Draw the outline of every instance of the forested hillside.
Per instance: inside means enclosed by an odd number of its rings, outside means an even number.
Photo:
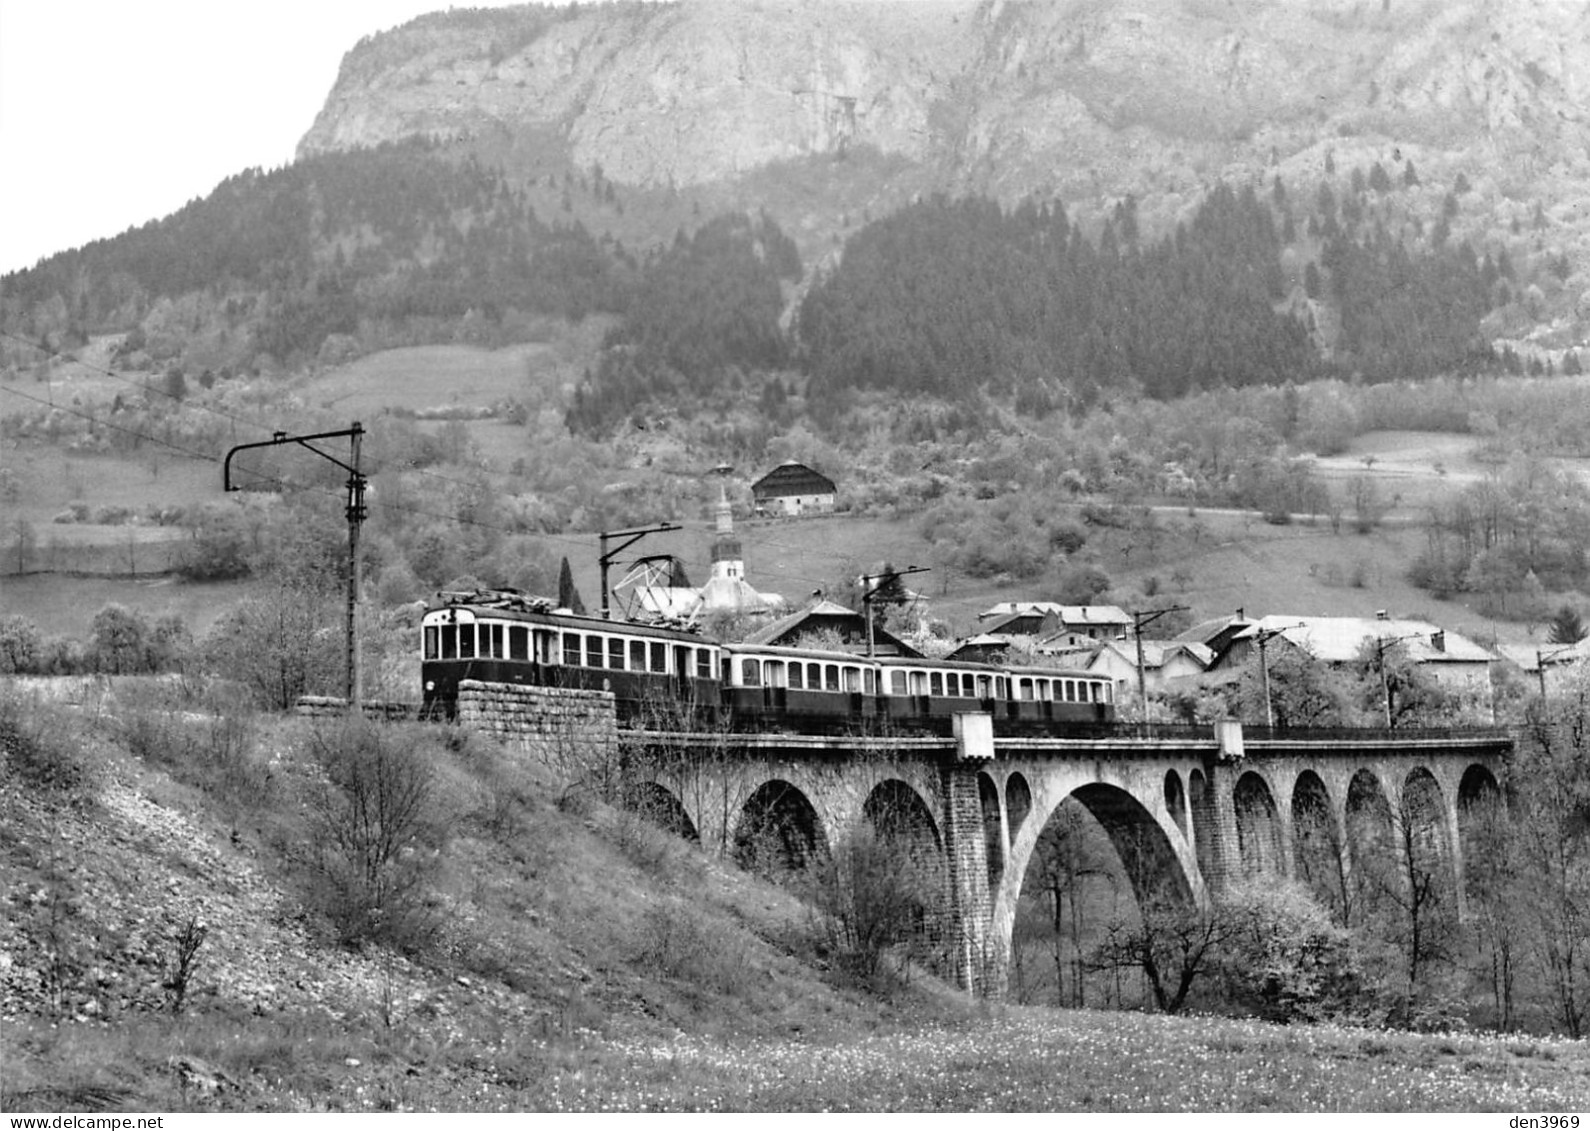
[[[5,330],[66,350],[96,333],[133,331],[123,360],[134,368],[171,361],[196,370],[290,367],[321,359],[341,359],[386,346],[463,337],[485,343],[525,338],[524,318],[539,314],[578,319],[598,310],[623,310],[626,269],[622,250],[603,246],[578,222],[547,222],[501,174],[470,158],[417,141],[299,161],[280,170],[246,170],[166,219],[58,256],[7,278],[0,310]]]

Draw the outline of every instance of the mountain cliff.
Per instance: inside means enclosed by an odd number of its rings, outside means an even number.
[[[453,139],[504,132],[556,139],[577,167],[599,166],[620,184],[685,186],[725,181],[777,162],[836,155],[864,146],[903,160],[932,187],[1013,197],[1040,190],[1071,197],[1189,193],[1217,177],[1303,162],[1318,170],[1325,150],[1391,152],[1439,168],[1452,162],[1495,169],[1506,192],[1559,196],[1586,173],[1590,87],[1590,7],[1567,0],[1234,0],[1013,2],[841,3],[687,1],[679,4],[610,4],[554,12],[538,7],[430,15],[364,41],[349,53],[325,107],[299,146],[303,156],[419,135]]]

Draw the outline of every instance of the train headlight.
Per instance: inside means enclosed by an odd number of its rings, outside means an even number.
[[[435,684],[434,680],[428,680],[425,684],[425,690],[428,692],[435,690]]]

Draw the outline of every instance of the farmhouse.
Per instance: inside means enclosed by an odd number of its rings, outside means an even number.
[[[1286,616],[1268,616],[1255,621],[1232,638],[1230,647],[1217,664],[1221,670],[1240,668],[1254,658],[1259,639],[1294,647],[1329,665],[1348,665],[1358,660],[1367,647],[1398,648],[1445,690],[1489,709],[1492,702],[1492,665],[1496,658],[1489,650],[1466,638],[1424,621],[1379,616],[1373,618]]]
[[[803,610],[770,624],[746,638],[748,643],[761,645],[835,647],[864,654],[869,646],[866,619],[861,613],[824,599]],[[871,635],[873,654],[883,656],[921,657],[921,653],[902,640],[875,623]]]
[[[780,465],[752,485],[753,503],[756,514],[793,515],[834,510],[836,489],[832,480],[803,464],[790,460]]]
[[[1196,678],[1204,673],[1214,656],[1206,645],[1180,641],[1143,640],[1142,645],[1143,676],[1145,691],[1154,693],[1177,681]],[[1118,701],[1124,701],[1127,696],[1136,694],[1137,680],[1137,644],[1128,640],[1116,640],[1099,643],[1087,667],[1089,671],[1108,675],[1115,681]]]
[[[979,614],[981,630],[986,633],[1035,636],[1055,632],[1064,629],[1092,640],[1110,640],[1130,635],[1134,623],[1131,616],[1117,606],[1074,606],[1044,601],[1001,602]]]

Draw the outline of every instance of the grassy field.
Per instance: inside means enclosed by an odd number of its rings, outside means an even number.
[[[880,976],[864,983],[842,973],[816,915],[797,897],[584,792],[567,790],[550,766],[483,741],[424,728],[391,728],[391,741],[417,734],[431,771],[424,806],[449,832],[424,872],[429,903],[445,913],[442,935],[408,955],[378,943],[340,947],[307,902],[306,845],[315,844],[316,748],[336,734],[304,719],[255,719],[221,732],[204,713],[172,704],[164,681],[125,679],[37,682],[62,697],[22,730],[89,773],[68,794],[9,772],[0,783],[0,945],[8,959],[0,971],[0,1107],[9,1112],[164,1111],[1582,1111],[1590,1106],[1590,1044],[1534,1037],[1452,1033],[1422,1035],[1349,1027],[980,1004],[921,970],[887,959]],[[206,925],[184,1010],[173,1012],[167,988],[176,929],[197,916]]]
[[[1440,602],[1402,580],[1406,563],[1423,547],[1419,527],[1433,501],[1475,481],[1491,469],[1474,458],[1474,436],[1385,431],[1359,436],[1345,454],[1316,461],[1316,472],[1340,498],[1356,478],[1373,482],[1387,510],[1383,526],[1366,535],[1334,531],[1325,520],[1272,527],[1252,514],[1156,507],[1157,533],[1090,531],[1090,551],[1121,593],[1151,593],[1191,606],[1196,619],[1243,609],[1253,614],[1371,615],[1377,610],[1423,617],[1485,642],[1526,643],[1538,636],[1539,626],[1490,620],[1459,602]],[[532,413],[529,429],[503,420],[471,420],[463,424],[480,457],[500,474],[530,455],[536,437],[557,436],[567,390],[577,381],[606,325],[595,319],[577,327],[549,327],[546,340],[494,351],[459,345],[387,350],[292,382],[290,391],[312,407],[364,421],[378,456],[382,412],[482,406],[517,399]],[[2,458],[15,479],[14,515],[33,523],[38,543],[27,570],[147,573],[165,569],[181,531],[171,527],[52,522],[73,501],[104,507],[194,506],[221,498],[218,466],[156,449],[117,455],[80,455],[31,444]],[[844,599],[853,576],[882,563],[932,567],[911,584],[929,599],[928,615],[962,636],[976,630],[976,613],[999,601],[1044,596],[1039,583],[970,578],[947,569],[921,537],[915,517],[838,516],[797,521],[741,522],[749,582],[800,607],[816,590]],[[200,596],[195,622],[210,617],[208,596],[127,584],[10,579],[0,591],[0,607],[79,630],[106,599],[163,610]],[[652,467],[634,452],[614,453],[599,475],[660,490],[700,491],[700,483],[678,481],[692,457],[679,450]],[[649,538],[635,552],[675,554],[698,584],[710,571],[711,519],[702,513],[677,534]],[[593,533],[551,539],[554,552],[568,555],[587,607],[600,605]],[[104,395],[117,385],[90,366],[58,366],[50,388],[59,397]],[[0,572],[16,573],[20,559],[0,556]],[[1590,465],[1569,461],[1570,470],[1590,475]]]
[[[265,1019],[243,1024],[195,1018],[151,1021],[134,1033],[79,1026],[13,1029],[8,1040],[65,1063],[97,1063],[120,1071],[123,1082],[184,1057],[221,1070],[230,1085],[214,1095],[170,1085],[138,1097],[156,1102],[145,1108],[89,1102],[117,1089],[88,1081],[35,1089],[51,1102],[11,1101],[7,1110],[659,1112],[1572,1112],[1590,1109],[1590,1054],[1583,1042],[1467,1034],[1418,1035],[1326,1025],[1284,1027],[1232,1020],[994,1006],[923,1024],[891,1022],[868,1034],[863,1026],[792,1038],[666,1035],[613,1040],[594,1034],[566,1038],[491,1027],[473,1011],[455,1019],[451,1041],[410,1027],[350,1029],[320,1021]]]

